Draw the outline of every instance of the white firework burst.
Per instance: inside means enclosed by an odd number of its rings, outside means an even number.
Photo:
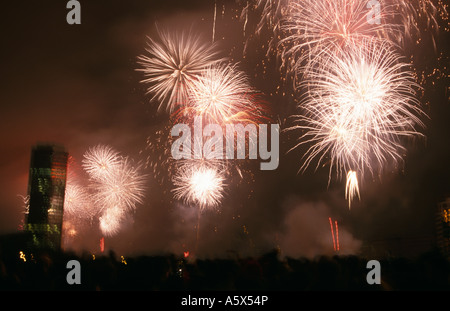
[[[138,57],[138,63],[143,67],[137,70],[142,71],[145,77],[141,82],[149,85],[147,91],[149,94],[153,94],[153,98],[160,102],[159,109],[166,105],[166,111],[173,112],[179,107],[185,105],[188,97],[188,91],[204,68],[224,59],[218,57],[217,47],[215,43],[204,42],[200,36],[191,32],[173,33],[158,31],[160,42],[150,38],[146,50],[148,55],[142,55]]]
[[[384,4],[380,6],[378,14],[379,22],[369,22],[373,17],[373,11],[369,9],[367,0],[302,0],[289,2],[289,9],[282,26],[287,35],[282,41],[287,45],[284,57],[292,59],[292,66],[295,73],[306,71],[313,67],[322,65],[322,53],[332,53],[348,45],[359,45],[361,41],[367,39],[393,42],[388,39],[401,33],[401,26],[390,22],[397,14],[395,8],[391,5]]]
[[[84,190],[79,187],[77,183],[69,183],[69,187],[66,191],[67,195],[67,199],[68,212],[73,214],[84,213],[92,215],[95,206],[95,215],[100,215],[99,222],[100,228],[105,235],[111,236],[116,234],[120,230],[122,222],[127,213],[134,211],[138,204],[142,204],[144,198],[146,186],[146,175],[140,172],[141,168],[140,164],[134,165],[128,157],[124,157],[108,145],[98,145],[86,151],[83,161],[83,167],[90,177],[89,192],[89,199],[84,201],[87,196]]]
[[[307,88],[305,99],[300,105],[305,113],[296,118],[301,124],[292,128],[302,129],[304,133],[300,138],[300,144],[308,143],[312,144],[305,155],[307,159],[301,168],[305,168],[317,157],[319,165],[326,157],[330,157],[330,177],[332,168],[336,167],[338,176],[351,170],[357,171],[362,175],[367,168],[372,172],[374,168],[382,169],[389,160],[396,162],[401,159],[404,149],[400,138],[423,136],[416,129],[424,126],[420,118],[424,115],[415,96],[416,85],[408,64],[401,62],[401,57],[387,44],[366,40],[363,45],[355,45],[341,52],[339,56],[328,54],[327,68],[321,66],[309,74],[303,85]]]
[[[95,191],[93,198],[94,202],[103,209],[113,206],[117,208],[122,208],[127,211],[133,211],[136,207],[136,205],[143,202],[146,180],[146,175],[141,174],[139,166],[135,167],[127,158],[123,158],[122,162],[117,166],[115,170],[108,175],[108,178],[98,181],[93,184]]]
[[[214,166],[204,162],[203,163],[195,161],[189,162],[185,161],[178,169],[176,174],[173,178],[173,183],[175,187],[173,190],[175,198],[183,200],[187,204],[192,204],[197,206],[201,209],[209,207],[217,207],[222,199],[225,184],[224,183],[225,180],[223,172],[218,169]]]
[[[76,216],[82,218],[89,218],[93,216],[92,211],[90,199],[88,191],[82,186],[78,184],[72,180],[67,180],[66,185],[64,203],[64,212],[72,216]]]
[[[113,206],[104,210],[102,214],[99,218],[99,227],[104,236],[113,236],[117,234],[120,230],[122,226],[123,220],[125,216],[124,210],[117,206]]]
[[[218,63],[206,68],[190,87],[189,92],[189,103],[187,109],[188,112],[193,112],[194,115],[204,116],[207,121],[219,124],[235,122],[242,122],[255,120],[255,116],[260,115],[260,108],[257,102],[256,90],[250,85],[249,80],[246,74],[238,69],[236,64]]]
[[[84,169],[89,175],[91,179],[97,180],[101,180],[109,177],[110,174],[119,168],[122,158],[119,153],[110,146],[100,144],[90,148],[85,152],[84,157],[82,161],[82,165]]]

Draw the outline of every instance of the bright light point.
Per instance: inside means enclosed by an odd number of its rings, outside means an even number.
[[[24,251],[20,251],[19,254],[19,258],[23,260],[23,262],[26,262],[26,257],[24,253],[22,252]]]
[[[208,170],[201,171],[194,173],[189,182],[194,186],[193,188],[195,197],[200,199],[209,192],[214,190],[217,186],[218,182],[217,177],[215,173],[212,169],[206,169]]]

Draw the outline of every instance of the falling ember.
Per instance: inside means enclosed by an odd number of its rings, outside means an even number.
[[[215,40],[215,36],[216,20],[217,8],[217,4],[215,0],[214,5],[214,16],[213,21],[212,38],[212,42],[216,41]]]
[[[100,250],[103,254],[104,250],[104,238],[103,236],[100,240],[100,245],[99,243],[100,247]]]
[[[339,251],[339,237],[338,224],[336,219],[335,221],[336,235],[336,239],[337,251]]]
[[[333,227],[333,222],[331,218],[332,217],[329,217],[329,221],[330,225],[331,234],[333,242],[333,245],[334,251],[339,251],[340,247],[339,244],[339,240],[338,225],[337,220],[334,221],[335,229]],[[336,232],[336,236],[334,233],[335,230]]]
[[[249,5],[248,0],[245,8],[244,10],[245,12],[245,20],[243,28],[243,34],[245,37],[245,32],[248,21],[248,9]]]
[[[336,245],[334,233],[332,221],[330,216],[329,218],[331,232],[333,243],[333,247],[336,252]]]
[[[351,203],[356,194],[360,200],[360,196],[359,189],[357,175],[355,171],[350,170],[347,174],[346,188],[345,193],[345,197],[348,201],[349,206],[349,210],[351,207]]]

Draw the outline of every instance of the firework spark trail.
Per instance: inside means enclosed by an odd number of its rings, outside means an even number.
[[[215,40],[215,36],[216,22],[217,9],[217,5],[216,0],[215,0],[214,5],[214,12],[213,21],[212,38],[212,42],[216,41]]]
[[[335,230],[336,234],[334,233],[333,222],[330,216],[329,219],[329,220],[331,235],[333,243],[333,247],[334,251],[338,251],[340,250],[339,239],[338,223],[336,219],[334,222]]]
[[[144,169],[151,169],[152,178],[157,181],[160,186],[164,189],[167,181],[170,181],[174,170],[173,158],[171,156],[171,148],[173,143],[173,139],[171,133],[172,124],[168,122],[168,124],[162,129],[156,130],[152,135],[147,138],[145,149],[139,153],[147,155],[146,157]]]
[[[336,243],[334,233],[332,221],[331,217],[329,217],[330,228],[332,237],[333,245],[334,250],[336,251]]]
[[[188,91],[204,68],[224,59],[218,57],[217,47],[215,43],[202,42],[201,37],[191,32],[173,33],[158,31],[160,42],[148,37],[147,55],[142,55],[138,57],[138,63],[143,67],[137,70],[144,73],[145,77],[141,82],[149,85],[146,93],[153,94],[153,99],[157,100],[160,104],[158,110],[162,109],[163,105],[166,105],[166,110],[172,113],[180,106],[184,105],[188,97]]]
[[[281,27],[281,18],[283,15],[283,8],[287,1],[283,0],[273,1],[275,0],[257,0],[255,8],[262,8],[261,18],[257,24],[255,33],[259,35],[266,24],[269,29],[273,29],[272,30],[275,35]]]
[[[336,250],[338,251],[340,250],[339,241],[339,235],[338,224],[337,220],[335,220],[336,236],[336,243],[337,247]]]
[[[320,66],[322,61],[321,54],[332,49],[338,49],[353,44],[358,45],[361,40],[369,38],[373,40],[388,42],[401,51],[405,48],[407,42],[419,44],[423,41],[422,35],[428,35],[436,51],[436,38],[438,34],[440,21],[444,31],[449,31],[447,7],[441,0],[400,0],[370,1],[378,5],[379,12],[369,5],[369,0],[296,0],[284,5],[281,26],[284,36],[280,41],[282,59],[287,61],[289,72],[294,72],[294,76],[316,66]]]
[[[436,38],[439,32],[440,26],[440,21],[443,26],[442,30],[449,32],[448,13],[448,5],[445,5],[443,1],[439,0],[389,0],[388,2],[398,11],[399,21],[402,30],[398,36],[393,39],[398,42],[405,43],[408,41],[415,41],[419,43],[425,34],[430,37],[435,50],[436,50]]]
[[[283,53],[284,59],[292,56],[293,62],[292,67],[295,72],[303,72],[321,64],[323,53],[330,53],[350,45],[359,45],[362,40],[369,38],[373,40],[387,41],[393,44],[388,38],[399,33],[401,29],[397,24],[387,22],[397,15],[394,7],[389,5],[382,5],[380,15],[381,23],[368,24],[371,12],[367,7],[367,1],[359,0],[303,0],[289,2],[289,9],[282,25],[283,30],[288,34],[281,42],[287,43],[288,48]]]
[[[357,173],[354,171],[349,171],[347,174],[346,187],[345,194],[345,198],[348,200],[349,208],[351,208],[351,201],[352,203],[354,197],[357,196],[360,198],[358,182],[357,177]]]
[[[269,42],[263,44],[267,49],[267,57],[270,51],[275,51],[282,64],[279,69],[286,69],[287,78],[292,75],[294,82],[302,80],[300,74],[310,68],[322,65],[320,56],[323,52],[333,48],[357,43],[361,38],[370,38],[389,42],[394,46],[403,50],[406,48],[406,42],[426,47],[431,41],[436,51],[436,40],[440,28],[445,31],[450,31],[448,20],[448,6],[440,0],[335,0],[252,0],[243,2],[243,8],[240,16],[244,23],[244,38],[248,34],[244,48],[244,55],[247,48],[249,39],[260,34],[264,27],[272,30],[273,34]],[[247,31],[248,25],[249,13],[254,11],[257,15],[255,31]],[[422,40],[424,35],[431,40]]]
[[[313,143],[306,153],[306,160],[301,169],[308,167],[314,158],[319,158],[318,165],[324,160],[326,156],[330,156],[330,179],[332,169],[335,165],[338,177],[350,170],[358,171],[362,176],[367,168],[372,173],[375,168],[382,169],[388,160],[399,161],[404,148],[401,144],[401,137],[423,136],[415,128],[424,126],[420,119],[424,114],[419,107],[419,103],[415,96],[415,83],[407,64],[401,62],[399,55],[392,50],[389,44],[380,44],[367,40],[364,46],[354,46],[337,57],[331,54],[326,62],[328,69],[320,67],[314,72],[309,73],[308,79],[304,82],[307,89],[307,95],[300,106],[306,114],[297,116],[302,125],[292,127],[306,131],[301,137],[299,145],[306,143]]]
[[[243,15],[244,17],[245,15],[245,19],[243,27],[243,34],[245,38],[245,34],[248,21],[248,15],[249,3],[247,0],[246,5],[244,9],[242,14],[241,15],[241,19]],[[244,50],[246,50],[245,47]]]
[[[288,6],[286,0],[252,0],[250,1],[246,1],[246,4],[241,11],[240,18],[243,22],[243,36],[247,38],[244,47],[244,54],[246,54],[249,39],[255,36],[260,36],[265,27],[273,33],[267,45],[266,56],[272,51],[276,51],[278,40],[281,34],[281,26],[283,18],[286,13]],[[252,11],[260,11],[260,17],[253,31],[247,31],[249,15]],[[247,32],[251,35],[246,36]]]

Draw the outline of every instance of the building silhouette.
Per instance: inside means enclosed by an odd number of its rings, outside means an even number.
[[[29,200],[29,205],[28,212],[25,219],[25,230],[30,236],[29,247],[35,249],[50,249],[59,250],[61,247],[61,237],[63,218],[64,198],[65,192],[68,154],[62,146],[52,145],[37,145],[32,148],[30,166],[28,190]]]
[[[450,259],[450,197],[447,197],[445,201],[438,203],[438,208],[436,216],[436,239],[438,247],[442,253],[446,258]]]

